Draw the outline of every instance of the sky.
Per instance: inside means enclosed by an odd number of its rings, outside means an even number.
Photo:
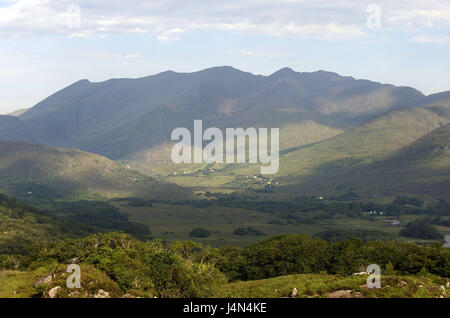
[[[300,73],[320,70],[332,71],[344,75],[403,86],[411,86],[427,94],[450,90],[450,0],[312,0],[160,0],[156,1],[130,0],[0,0],[0,115],[19,109],[31,107],[46,97],[80,79],[88,79],[93,82],[115,78],[142,77],[169,70],[180,72],[192,72],[210,67],[227,65],[256,74],[268,75],[286,66]]]

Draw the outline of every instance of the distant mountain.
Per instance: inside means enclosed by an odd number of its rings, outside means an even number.
[[[18,117],[6,115],[0,115],[0,132],[1,140],[10,141],[26,141],[31,139],[31,135],[30,132],[26,126]]]
[[[9,116],[13,116],[17,117],[21,115],[30,109],[28,108],[22,108],[7,114]]]
[[[280,168],[277,174],[269,176],[278,182],[274,189],[275,193],[284,193],[298,195],[336,195],[354,190],[366,196],[379,194],[390,195],[411,189],[412,182],[418,182],[420,173],[431,173],[421,190],[421,195],[431,195],[440,197],[444,192],[450,194],[449,186],[442,186],[439,192],[430,186],[435,182],[447,182],[450,178],[447,173],[439,174],[438,169],[431,172],[424,161],[418,161],[415,166],[416,172],[407,174],[397,180],[387,179],[389,174],[395,175],[393,166],[382,164],[394,156],[397,167],[412,162],[404,155],[399,158],[398,153],[434,132],[450,123],[450,106],[438,106],[434,105],[427,107],[413,107],[395,110],[383,114],[357,127],[350,129],[327,140],[285,149],[280,152]],[[193,183],[207,187],[241,189],[255,186],[253,179],[247,177],[259,175],[259,165],[241,165],[225,166],[217,165],[202,167],[191,176],[173,175],[168,178],[171,182],[182,184]],[[442,168],[450,166],[450,162],[442,161]],[[407,152],[412,159],[412,152]]]
[[[347,159],[349,167],[368,160],[380,159],[409,144],[428,133],[450,122],[450,117],[444,117],[430,109],[426,108],[410,108],[392,111],[375,118],[362,125],[347,131],[329,140],[325,141],[287,153],[282,159],[283,166],[280,169],[280,173],[292,174],[291,168],[294,164],[297,168],[297,173],[300,172],[299,167],[309,162],[314,165],[319,165],[329,162],[335,162],[344,165]]]
[[[434,94],[428,95],[426,99],[426,103],[428,106],[433,105],[450,105],[450,91],[444,91],[446,92],[442,92]]]
[[[126,196],[135,197],[145,196],[147,198],[163,198],[170,199],[174,197],[189,198],[190,192],[176,185],[159,182],[149,177],[143,175],[125,166],[98,155],[74,149],[55,148],[34,144],[0,141],[0,191],[18,198],[41,200],[63,198],[68,199],[101,196],[113,198]]]
[[[423,195],[427,194],[439,197],[450,194],[450,157],[448,152],[450,139],[450,116],[441,116],[449,113],[450,105],[446,112],[436,111],[435,107],[413,108],[389,112],[367,123],[333,138],[289,153],[280,159],[280,177],[285,176],[285,185],[280,191],[295,192],[307,191],[326,194],[354,189],[365,194],[393,195],[395,193],[405,193],[412,192]]]
[[[439,199],[448,198],[450,194],[450,124],[446,124],[421,137],[409,145],[400,149],[385,159],[364,165],[358,166],[350,170],[338,170],[334,173],[329,173],[328,176],[323,175],[316,177],[314,181],[310,182],[309,186],[318,189],[332,189],[344,185],[349,189],[351,187],[360,194],[369,194],[390,197],[403,194],[416,195],[420,197],[429,196]]]
[[[20,116],[22,132],[14,134],[16,140],[40,143],[48,145],[76,148],[106,156],[112,159],[127,159],[132,161],[153,148],[169,141],[171,131],[177,127],[192,127],[194,119],[203,119],[205,127],[281,127],[281,134],[287,134],[290,147],[329,138],[345,130],[355,127],[372,118],[390,110],[421,104],[426,96],[413,88],[399,87],[346,77],[323,71],[308,73],[298,73],[286,67],[269,76],[254,75],[229,67],[216,67],[192,73],[177,73],[170,71],[138,79],[114,79],[98,83],[81,80],[53,94]],[[319,136],[306,141],[302,136],[311,133],[310,126],[318,127]],[[0,131],[0,139],[12,139],[9,129],[3,127]],[[4,127],[19,126],[9,122]]]

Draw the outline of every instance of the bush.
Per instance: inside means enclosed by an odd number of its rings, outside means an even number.
[[[407,225],[406,229],[401,230],[399,234],[403,236],[423,239],[443,239],[444,237],[434,226],[430,224],[425,220],[418,220],[411,222]]]
[[[238,228],[234,230],[233,234],[243,236],[262,236],[266,235],[262,232],[252,227],[247,227],[245,228]]]
[[[191,236],[197,238],[206,238],[210,236],[211,235],[210,231],[207,230],[202,228],[195,228],[188,234]]]
[[[77,258],[80,263],[88,264],[105,273],[116,283],[124,293],[130,291],[139,291],[145,295],[160,297],[210,297],[216,294],[227,282],[226,278],[214,265],[212,261],[205,261],[202,257],[203,249],[197,243],[189,242],[180,242],[165,244],[159,240],[144,242],[138,240],[126,234],[118,233],[110,233],[90,236],[84,239],[62,241],[51,247],[48,246],[35,255],[33,267],[37,267],[41,264],[58,263],[69,263],[71,259]]]

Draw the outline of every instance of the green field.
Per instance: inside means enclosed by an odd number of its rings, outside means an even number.
[[[125,203],[117,204],[120,212],[129,216],[130,221],[147,225],[154,236],[168,241],[177,240],[192,240],[213,246],[231,245],[236,246],[244,246],[262,239],[281,234],[306,234],[311,235],[328,230],[336,230],[353,231],[357,230],[372,231],[379,231],[391,235],[393,239],[402,241],[425,242],[429,240],[400,237],[399,232],[404,229],[406,224],[421,217],[417,215],[403,215],[396,219],[401,223],[397,226],[390,226],[391,217],[383,216],[374,216],[370,218],[364,216],[355,218],[345,217],[338,217],[328,220],[321,220],[314,224],[289,224],[284,220],[272,214],[259,211],[224,206],[202,207],[197,207],[190,205],[174,205],[163,203],[155,203],[151,206],[145,207],[135,207],[129,206]],[[232,233],[235,229],[250,226],[266,234],[262,236],[241,236]],[[211,235],[206,238],[196,238],[189,235],[190,231],[199,227],[210,231]],[[450,233],[450,227],[439,226],[438,230],[444,234]],[[268,224],[274,220],[283,224]],[[314,215],[314,211],[309,215]]]

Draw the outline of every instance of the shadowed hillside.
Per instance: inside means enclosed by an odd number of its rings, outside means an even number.
[[[174,196],[181,197],[190,197],[189,192],[175,185],[158,182],[131,169],[101,156],[73,149],[55,148],[33,144],[0,141],[0,189],[4,192],[21,198],[52,199],[88,194],[92,195],[96,194],[108,197],[130,196],[163,197],[169,199]]]
[[[412,143],[394,152],[385,159],[368,164],[344,167],[339,167],[335,163],[325,164],[317,170],[325,171],[327,172],[309,177],[297,184],[290,186],[288,191],[300,191],[306,187],[313,191],[325,193],[333,192],[337,188],[354,188],[358,193],[385,196],[392,196],[400,194],[430,195],[437,198],[447,198],[450,194],[450,124],[446,124],[421,137]]]

